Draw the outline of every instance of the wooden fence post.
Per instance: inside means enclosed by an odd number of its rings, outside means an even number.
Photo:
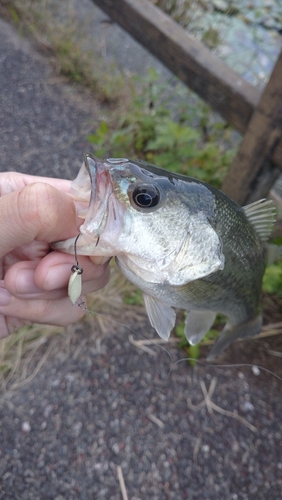
[[[272,158],[278,144],[281,140],[282,130],[282,51],[281,51],[269,80],[264,90],[260,101],[254,111],[244,136],[239,150],[223,184],[222,190],[238,203],[243,204],[266,195],[273,182],[279,173],[279,170],[273,165]]]

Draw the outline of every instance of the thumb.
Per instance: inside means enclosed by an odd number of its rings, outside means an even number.
[[[35,240],[42,241],[49,243],[61,239],[67,239],[77,234],[76,215],[76,211],[74,203],[71,197],[66,193],[59,191],[49,184],[43,183],[35,183],[24,187],[0,198],[0,257],[2,257],[16,247],[29,244]]]

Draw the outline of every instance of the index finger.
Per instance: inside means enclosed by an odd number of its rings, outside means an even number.
[[[59,191],[50,185],[42,183],[35,183],[15,191],[0,198],[0,258],[15,248],[31,243],[35,240],[50,243],[54,241],[67,239],[76,235],[78,230],[77,225],[76,210],[74,202],[68,194]]]
[[[5,172],[0,174],[0,196],[3,196],[29,185],[38,182],[42,182],[50,185],[54,187],[60,191],[67,192],[70,190],[72,180],[55,178],[30,175],[17,172]]]

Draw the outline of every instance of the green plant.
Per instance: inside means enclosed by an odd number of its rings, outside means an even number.
[[[117,118],[100,122],[95,134],[90,135],[88,139],[94,146],[96,155],[102,157],[108,155],[115,157],[141,158],[147,161],[176,172],[195,177],[215,185],[220,186],[235,153],[235,149],[231,144],[231,129],[222,121],[216,118],[208,106],[204,104],[182,85],[177,83],[171,84],[162,82],[160,76],[151,68],[145,78],[139,77],[131,83],[132,97],[123,111],[119,111]]]
[[[282,298],[282,236],[274,239],[272,243],[277,246],[276,248],[280,249],[280,253],[275,257],[276,261],[267,266],[263,279],[263,283],[262,288],[265,293],[270,294],[275,294]],[[281,258],[279,260],[279,254]],[[279,213],[278,216],[279,218]]]
[[[124,303],[128,305],[133,305],[142,306],[143,304],[143,296],[141,290],[137,289],[136,290],[133,286],[131,289],[131,287],[126,291],[125,292],[123,298]]]
[[[282,260],[279,262],[274,263],[267,267],[263,278],[263,289],[266,293],[271,294],[276,294],[282,297]]]
[[[156,5],[173,19],[178,24],[185,28],[189,28],[189,33],[201,38],[201,40],[208,48],[213,49],[219,45],[221,40],[220,32],[216,23],[212,22],[211,17],[207,15],[211,8],[216,8],[209,5],[209,2],[201,1],[195,2],[192,0],[184,0],[180,1],[176,0],[153,0]],[[226,4],[226,10],[231,12],[230,7]],[[203,16],[207,20],[203,24]]]

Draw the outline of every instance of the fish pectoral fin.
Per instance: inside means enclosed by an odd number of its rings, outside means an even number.
[[[167,305],[155,298],[144,293],[144,301],[149,320],[152,326],[157,332],[162,339],[168,340],[170,333],[173,328],[175,324],[176,314],[173,308]]]
[[[187,339],[191,345],[196,345],[205,335],[209,330],[213,324],[216,316],[216,313],[212,311],[202,310],[193,310],[188,313],[185,323],[185,327],[184,331]]]
[[[261,330],[262,322],[262,316],[260,315],[247,322],[240,324],[236,325],[232,325],[229,323],[227,323],[208,355],[207,360],[211,361],[219,354],[227,348],[229,344],[240,338],[247,338],[252,337],[259,334]]]

